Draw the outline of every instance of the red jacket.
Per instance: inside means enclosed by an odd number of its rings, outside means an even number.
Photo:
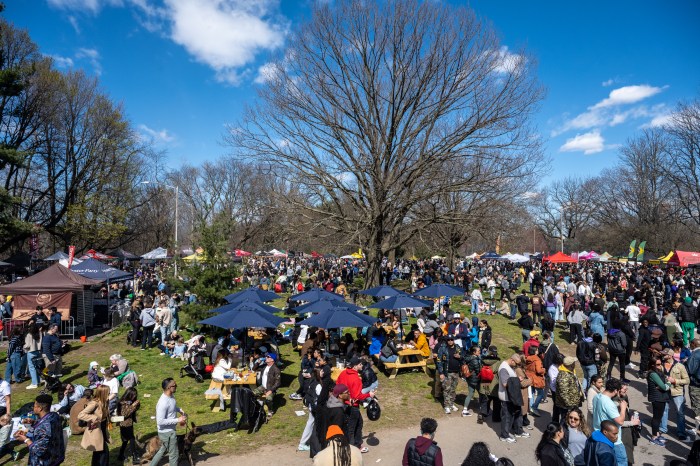
[[[339,375],[336,384],[343,384],[347,386],[349,391],[350,399],[347,403],[358,407],[358,402],[370,397],[369,393],[363,394],[362,391],[362,381],[358,372],[351,368],[345,368]]]

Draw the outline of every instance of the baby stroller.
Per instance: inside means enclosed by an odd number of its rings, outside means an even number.
[[[180,369],[180,376],[181,378],[187,375],[192,375],[198,383],[203,382],[206,373],[205,368],[206,367],[205,358],[207,352],[206,348],[199,347],[199,348],[194,347],[188,353],[187,364]]]
[[[40,375],[41,381],[44,384],[44,388],[41,392],[44,393],[56,392],[60,390],[62,384],[59,378],[49,371],[45,364],[43,357],[37,357],[32,360],[38,374]]]

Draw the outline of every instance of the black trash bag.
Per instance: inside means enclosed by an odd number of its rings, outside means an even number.
[[[376,421],[380,418],[381,414],[381,407],[376,399],[372,399],[367,406],[366,411],[367,409],[367,415],[368,419],[372,421]]]

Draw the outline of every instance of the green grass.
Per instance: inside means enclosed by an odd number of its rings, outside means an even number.
[[[159,355],[157,349],[141,351],[126,344],[127,326],[121,326],[103,337],[95,338],[84,344],[74,344],[74,349],[64,357],[64,380],[85,385],[89,361],[95,360],[106,366],[112,353],[122,353],[139,376],[138,392],[142,405],[135,428],[138,437],[141,441],[155,435],[155,406],[161,393],[160,384],[165,377],[174,377],[178,383],[176,398],[191,420],[198,424],[205,424],[229,419],[229,412],[215,413],[211,411],[211,401],[206,401],[203,396],[209,381],[199,384],[191,377],[179,378],[179,370],[184,362]],[[276,413],[268,424],[264,425],[259,433],[249,435],[245,432],[227,431],[200,437],[195,450],[201,455],[231,455],[272,445],[297,445],[308,416],[297,417],[293,411],[302,409],[301,402],[289,400],[288,395],[298,388],[299,355],[287,344],[280,346],[281,358],[284,363],[282,371],[282,386],[276,398]],[[441,405],[431,396],[433,379],[422,372],[401,372],[393,381],[380,373],[378,395],[382,409],[382,416],[377,422],[365,422],[365,432],[370,433],[402,425],[417,425],[423,416],[441,416]],[[493,330],[493,344],[498,346],[500,356],[507,356],[515,349],[521,347],[521,334],[517,324],[501,316],[489,316],[488,320]],[[70,437],[67,457],[74,465],[89,465],[91,453],[80,449],[80,437]],[[13,409],[33,400],[38,392],[25,390],[27,383],[13,386]],[[119,429],[115,426],[111,432],[110,461],[116,462],[120,444]],[[459,299],[453,300],[452,309],[469,316],[469,307],[460,303]],[[460,384],[458,402],[464,398],[464,386]],[[561,343],[564,332],[558,328],[557,340]],[[559,344],[560,350],[570,352],[569,345]],[[271,304],[280,307],[284,306],[284,298]]]

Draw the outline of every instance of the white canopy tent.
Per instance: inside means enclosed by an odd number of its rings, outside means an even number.
[[[167,253],[167,249],[160,247],[159,247],[155,249],[143,255],[142,254],[142,259],[148,260],[165,259],[168,257]]]
[[[59,261],[62,259],[68,259],[69,255],[62,251],[58,251],[52,255],[42,260],[47,261]]]

